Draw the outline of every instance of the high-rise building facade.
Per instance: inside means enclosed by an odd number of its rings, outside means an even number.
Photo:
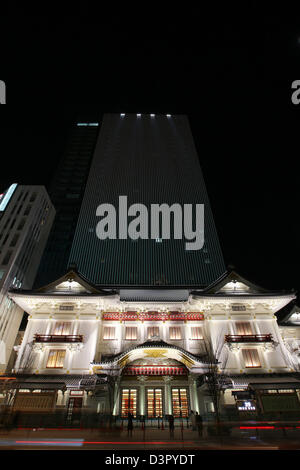
[[[13,184],[1,195],[0,204],[0,372],[6,369],[24,312],[6,294],[11,287],[30,289],[33,284],[40,261],[54,218],[55,212],[45,188],[41,186],[27,186]]]
[[[99,126],[99,122],[82,120],[75,123],[70,132],[68,143],[54,176],[49,187],[49,194],[56,211],[56,215],[36,278],[35,285],[42,285],[47,283],[65,273],[68,263],[70,251],[76,226],[87,179],[98,134]]]
[[[105,286],[190,286],[205,287],[220,277],[226,270],[201,169],[187,117],[182,115],[118,114],[104,114],[82,203],[69,259],[69,265],[75,264],[79,272],[94,284]],[[136,203],[143,204],[147,209],[149,217],[149,228],[151,208],[153,204],[166,204],[170,207],[174,204],[179,204],[182,208],[186,204],[204,204],[204,245],[202,249],[187,251],[185,239],[174,239],[172,228],[169,240],[162,236],[134,239],[122,237],[102,240],[97,237],[96,228],[99,218],[96,214],[98,205],[107,203],[112,204],[118,212],[120,196],[126,196],[128,207]],[[120,223],[117,218],[117,232],[120,233]]]

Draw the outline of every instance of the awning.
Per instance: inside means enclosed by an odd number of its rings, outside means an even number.
[[[277,382],[272,383],[249,383],[249,388],[253,389],[254,390],[273,390],[299,389],[300,391],[300,382],[288,382],[284,383],[280,382],[281,383]]]
[[[300,381],[293,377],[289,377],[267,376],[266,375],[251,377],[251,375],[245,377],[245,375],[240,377],[238,376],[230,377],[234,388],[241,388],[246,389],[250,384],[253,385],[261,384],[266,386],[273,385],[269,387],[271,389],[278,385],[277,389],[278,388],[282,388],[286,384],[298,384],[298,388],[300,388]],[[292,388],[287,386],[286,388]]]
[[[236,399],[250,399],[253,395],[253,390],[252,392],[249,390],[237,391],[239,390],[235,390],[231,392],[232,395],[236,397]]]
[[[107,378],[100,378],[96,375],[68,375],[62,374],[61,376],[45,375],[37,375],[21,376],[21,377],[16,374],[15,376],[17,380],[11,381],[5,385],[7,389],[18,389],[22,388],[27,389],[50,389],[64,390],[73,389],[89,389],[94,388],[100,384],[103,384],[107,382]]]
[[[65,390],[66,388],[65,383],[59,382],[61,383],[55,383],[51,382],[47,383],[43,382],[18,382],[16,383],[10,384],[9,387],[11,389],[28,389],[33,390],[35,389],[40,390],[38,389],[45,390]]]

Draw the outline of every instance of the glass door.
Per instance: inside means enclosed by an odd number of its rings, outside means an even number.
[[[121,412],[122,417],[127,418],[128,416],[128,412],[131,412],[133,415],[133,417],[136,417],[137,396],[137,389],[123,389],[122,391]]]
[[[155,389],[147,389],[147,416],[150,418],[162,417],[163,416],[162,395],[162,389],[159,388]]]
[[[187,417],[188,415],[188,402],[187,389],[185,388],[172,388],[172,403],[173,413],[174,417]]]

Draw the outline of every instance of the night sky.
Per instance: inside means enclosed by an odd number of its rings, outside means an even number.
[[[0,156],[1,160],[0,191],[14,182],[22,184],[48,184],[65,147],[69,129],[77,115],[88,111],[113,112],[183,113],[188,115],[205,179],[226,263],[233,264],[240,273],[261,286],[273,289],[300,289],[299,266],[299,175],[300,107],[291,103],[292,82],[300,78],[300,16],[290,8],[264,11],[253,2],[251,7],[220,7],[214,2],[209,12],[201,7],[163,13],[159,7],[144,7],[130,12],[128,7],[100,13],[86,6],[67,15],[37,15],[17,7],[0,16],[1,61],[0,78],[7,84],[7,105],[0,106]]]

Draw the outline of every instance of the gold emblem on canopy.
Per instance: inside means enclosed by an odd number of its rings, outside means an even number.
[[[154,357],[156,358],[161,357],[165,357],[165,355],[167,352],[167,350],[165,349],[160,349],[148,348],[150,349],[145,349],[143,350],[144,354],[148,357]]]

